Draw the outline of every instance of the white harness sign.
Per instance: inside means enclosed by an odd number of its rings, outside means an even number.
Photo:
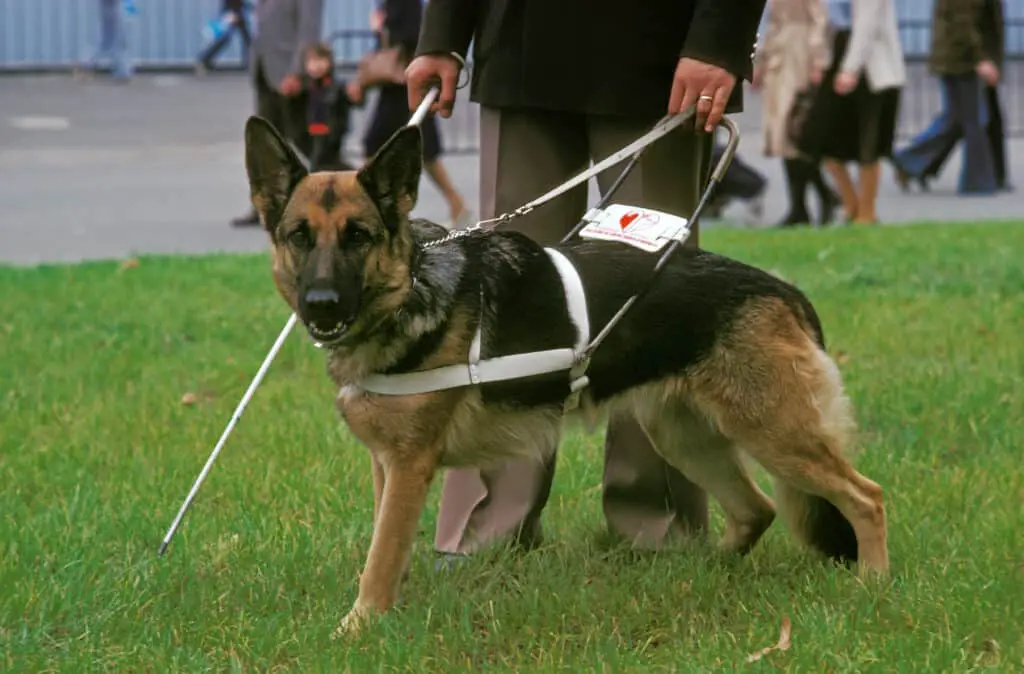
[[[690,232],[688,219],[682,217],[651,209],[619,204],[612,204],[603,209],[593,209],[584,216],[587,223],[578,234],[583,238],[622,242],[648,252],[658,252],[671,240],[685,241]]]

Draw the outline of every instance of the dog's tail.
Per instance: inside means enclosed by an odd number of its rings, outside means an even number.
[[[833,504],[821,497],[804,492],[780,480],[775,481],[775,491],[777,506],[781,516],[795,536],[805,544],[834,560],[845,564],[856,562],[858,550],[857,539],[852,525]]]

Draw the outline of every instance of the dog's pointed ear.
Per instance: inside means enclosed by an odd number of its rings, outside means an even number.
[[[289,198],[299,181],[309,172],[296,153],[269,121],[259,116],[250,116],[245,125],[245,161],[250,187],[251,201],[272,239]]]
[[[422,167],[422,138],[419,126],[406,126],[397,131],[357,173],[358,181],[378,206],[388,227],[393,229],[408,216],[417,203],[418,190]]]

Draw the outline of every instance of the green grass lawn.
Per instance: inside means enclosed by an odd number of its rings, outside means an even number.
[[[604,543],[600,505],[601,435],[570,434],[563,446],[553,494],[545,514],[546,546],[526,555],[490,551],[445,574],[434,573],[431,547],[438,485],[422,524],[405,605],[353,642],[332,642],[328,636],[351,605],[372,526],[369,458],[339,422],[321,354],[298,331],[288,341],[207,481],[165,558],[156,557],[157,545],[289,312],[272,289],[265,255],[141,259],[137,266],[102,263],[0,271],[0,671],[125,671],[656,671],[951,672],[1024,670],[1024,431],[1024,226],[1010,223],[789,232],[714,231],[704,235],[705,247],[773,270],[803,287],[821,314],[829,346],[841,364],[864,434],[856,465],[885,488],[893,579],[878,586],[862,584],[851,571],[831,568],[796,544],[778,520],[750,557],[732,564],[703,546],[684,546],[655,554],[636,554]],[[748,665],[747,655],[777,641],[784,617],[792,621],[791,647]],[[715,505],[715,535],[722,524]]]

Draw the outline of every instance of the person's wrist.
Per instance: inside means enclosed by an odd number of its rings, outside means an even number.
[[[454,61],[458,65],[463,68],[466,66],[466,61],[464,57],[455,51],[439,51],[429,51],[418,53],[415,58],[425,57],[437,59],[440,58]]]

